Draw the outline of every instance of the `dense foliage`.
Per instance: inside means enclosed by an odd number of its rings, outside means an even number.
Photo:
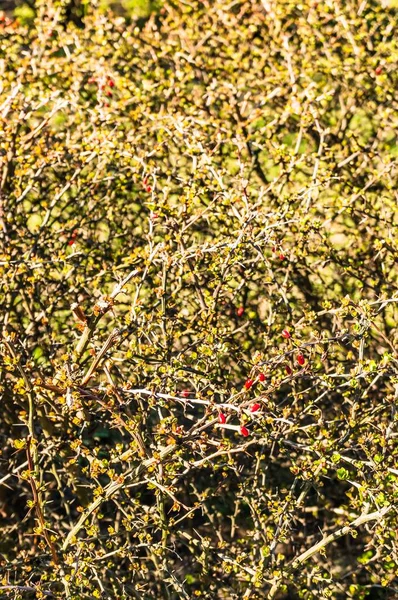
[[[0,19],[0,152],[1,316],[0,595],[11,598],[261,599],[393,598],[398,596],[397,484],[398,312],[396,155],[397,107],[397,14],[393,2],[370,0],[261,0],[190,0],[138,3],[139,11],[119,15],[94,2],[86,3],[79,23],[68,17],[70,1],[40,0]]]

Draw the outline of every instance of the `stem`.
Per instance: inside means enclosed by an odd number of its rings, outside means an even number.
[[[26,443],[26,450],[29,473],[29,481],[32,491],[35,510],[39,524],[46,542],[50,549],[54,563],[59,565],[59,561],[55,547],[47,530],[44,517],[42,496],[40,490],[37,488],[36,481],[40,482],[40,472],[37,447],[38,446],[34,428],[34,417],[35,411],[33,395],[33,389],[12,343],[8,340],[4,340],[4,344],[16,364],[18,370],[23,378],[28,397],[28,435]]]
[[[372,513],[361,515],[351,523],[339,529],[333,533],[325,537],[317,543],[296,558],[290,563],[284,573],[288,574],[295,570],[310,558],[322,550],[331,543],[349,533],[354,529],[373,520],[380,520],[394,507],[388,506],[380,510]],[[279,580],[274,582],[267,596],[267,600],[273,600],[282,583],[282,577]],[[248,598],[250,596],[245,595],[244,598]]]
[[[66,551],[73,539],[82,528],[90,515],[105,501],[111,498],[120,489],[125,486],[125,481],[121,483],[113,482],[107,485],[102,496],[97,497],[83,513],[78,521],[69,533],[62,547],[62,551]],[[171,445],[164,449],[163,449],[158,458],[151,458],[143,461],[134,472],[135,476],[138,477],[142,472],[142,471],[164,459],[175,451],[177,445]],[[128,475],[132,475],[134,470],[130,470],[125,476],[125,480]]]
[[[35,509],[36,513],[42,532],[47,544],[50,549],[53,561],[56,565],[59,564],[59,559],[55,547],[47,530],[42,508],[42,502],[41,495],[38,490],[36,484],[34,477],[29,473],[29,482],[31,486]],[[28,464],[29,471],[30,473],[34,472],[34,466],[30,449],[31,439],[30,435],[27,440],[26,449]]]

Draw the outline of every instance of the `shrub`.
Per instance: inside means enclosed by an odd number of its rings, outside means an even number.
[[[80,28],[67,18],[68,3],[39,0],[28,19],[1,18],[1,239],[1,467],[1,591],[9,597],[118,598],[286,598],[389,598],[397,594],[397,301],[396,96],[396,13],[391,3],[367,2],[215,1],[168,1],[122,17],[95,3],[86,3]]]

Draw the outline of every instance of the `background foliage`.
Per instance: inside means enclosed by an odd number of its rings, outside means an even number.
[[[307,0],[130,2],[118,5],[38,0],[0,17],[1,204],[1,320],[0,593],[10,598],[180,598],[381,599],[397,597],[397,400],[398,394],[396,133],[397,129],[397,14],[393,2]]]

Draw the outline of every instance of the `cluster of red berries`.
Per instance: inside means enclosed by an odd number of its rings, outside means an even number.
[[[105,90],[105,95],[109,98],[113,96],[112,90],[110,89],[105,89],[106,87],[111,88],[115,87],[115,83],[113,79],[112,78],[108,76],[106,80],[106,83],[102,83],[100,84],[95,77],[90,77],[88,80],[88,84],[98,84],[100,90]],[[105,103],[105,107],[109,107],[109,103]]]
[[[152,191],[152,187],[148,184],[148,178],[149,177],[145,176],[142,181],[145,191],[149,193]]]
[[[109,77],[107,81],[107,85],[109,88],[113,88],[115,85],[114,80],[113,80],[110,78]],[[108,97],[112,97],[113,95],[112,91],[113,90],[109,89],[105,91],[105,93]]]
[[[248,437],[250,432],[249,431],[246,427],[242,425],[239,429],[240,434],[245,437]],[[220,412],[218,415],[218,419],[220,424],[225,424],[226,422],[226,416],[224,413]]]
[[[75,243],[78,233],[78,230],[74,230],[72,233],[70,238],[68,242],[68,245],[71,246]]]
[[[254,385],[255,381],[255,380],[250,378],[248,379],[247,379],[244,385],[245,389],[248,390]],[[258,381],[263,382],[266,380],[266,376],[265,374],[261,372],[258,376]]]
[[[261,404],[255,402],[249,407],[250,413],[254,413],[261,409]],[[239,428],[240,433],[245,437],[249,436],[250,432],[244,425]],[[252,387],[255,382],[252,378],[245,381],[244,387],[248,390]],[[220,424],[226,424],[226,415],[219,411],[218,418]],[[263,373],[259,373],[258,380],[262,382],[265,381],[266,377]]]
[[[244,382],[244,387],[247,391],[250,390],[255,383],[255,379],[249,378]],[[301,367],[305,364],[305,357],[300,351],[295,358]],[[249,408],[250,412],[254,413],[261,409],[261,405],[255,401]],[[284,339],[289,340],[292,336],[288,329],[283,329],[281,334]],[[223,412],[219,412],[218,419],[220,424],[226,424],[226,416]],[[250,433],[246,427],[242,425],[239,429],[240,433],[246,438]],[[257,378],[259,382],[263,382],[266,380],[266,376],[263,372],[260,372]],[[285,368],[287,375],[292,375],[292,368],[287,364]],[[188,398],[190,393],[187,389],[181,392],[182,397]],[[238,316],[242,316],[245,307],[241,306],[237,310]],[[147,191],[151,191],[151,187],[147,185],[147,177],[144,177],[143,182],[147,189]]]
[[[304,355],[300,352],[301,353],[297,354],[296,359],[299,365],[302,366],[305,364],[305,359]],[[288,339],[292,338],[291,337],[291,333],[286,329],[284,329],[281,334],[283,338]],[[286,371],[288,375],[292,375],[292,369],[288,366],[286,366]]]
[[[101,90],[105,89],[107,87],[111,88],[115,87],[115,83],[113,79],[109,77],[107,77],[105,85],[104,83],[101,83],[99,86]],[[88,84],[92,84],[99,83],[99,82],[96,77],[90,77],[88,80]],[[112,95],[112,92],[110,92],[110,95]]]

